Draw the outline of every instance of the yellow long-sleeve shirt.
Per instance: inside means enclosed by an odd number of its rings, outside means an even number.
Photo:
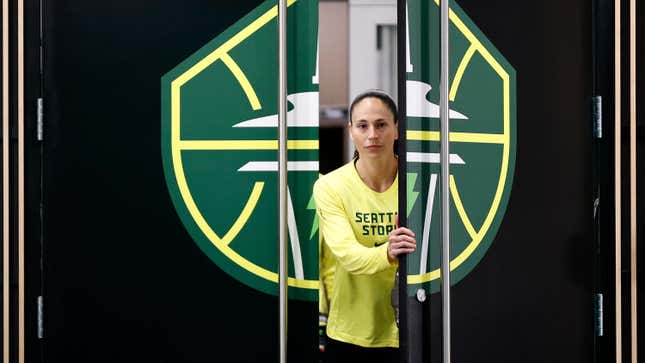
[[[327,326],[327,317],[329,313],[330,298],[332,297],[336,266],[336,262],[333,257],[333,255],[322,237],[322,233],[319,233],[319,280],[320,284],[319,293],[319,316],[324,317],[324,320],[319,320],[319,325]]]
[[[388,235],[395,227],[398,196],[398,177],[389,189],[381,193],[375,191],[366,186],[360,178],[355,168],[354,163],[350,163],[320,178],[314,185],[314,196],[320,221],[320,231],[336,262],[336,268],[327,327],[327,335],[333,339],[365,347],[398,347],[398,331],[391,302],[391,290],[393,288],[396,266],[389,263],[387,256]]]

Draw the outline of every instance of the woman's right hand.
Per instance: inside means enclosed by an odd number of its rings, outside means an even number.
[[[414,252],[416,248],[416,243],[415,236],[414,232],[407,228],[403,227],[399,227],[390,233],[389,238],[389,242],[387,251],[388,255],[388,259],[391,263],[398,259],[398,256],[402,254]]]

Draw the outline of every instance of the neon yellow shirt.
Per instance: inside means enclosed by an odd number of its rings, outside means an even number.
[[[398,347],[398,330],[391,302],[391,289],[393,288],[396,265],[390,264],[387,257],[388,235],[395,227],[395,219],[397,212],[398,190],[398,176],[389,189],[381,193],[375,191],[366,186],[360,178],[353,161],[320,178],[314,185],[314,196],[320,223],[320,232],[336,261],[336,268],[327,327],[327,335],[333,339],[365,347]]]
[[[327,326],[327,317],[329,313],[329,300],[333,294],[333,288],[336,265],[333,255],[322,237],[322,233],[319,233],[319,281],[320,285],[319,292],[319,326]]]

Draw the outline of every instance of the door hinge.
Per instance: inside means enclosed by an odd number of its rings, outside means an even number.
[[[593,96],[592,99],[592,109],[593,127],[593,131],[594,137],[598,139],[602,138],[602,96]]]
[[[43,99],[38,97],[37,102],[37,140],[42,142],[43,138]]]
[[[596,336],[601,337],[604,335],[604,326],[603,322],[604,318],[603,309],[603,293],[599,293],[595,295],[595,307],[594,311],[595,315],[595,332]]]
[[[43,296],[38,296],[37,301],[38,308],[37,313],[37,334],[39,339],[43,339],[44,335],[43,324],[43,316],[44,312],[43,311],[44,309]]]

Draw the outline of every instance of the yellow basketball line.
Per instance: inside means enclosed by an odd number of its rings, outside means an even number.
[[[476,231],[466,212],[460,197],[453,175],[450,175],[450,194],[466,230],[472,241],[467,248],[468,251],[467,255],[463,252],[456,258],[451,261],[450,265],[450,269],[453,270],[466,260],[481,240],[484,234]],[[416,284],[440,278],[440,269],[436,269],[423,275],[412,275],[408,276],[408,283],[412,284]]]
[[[270,21],[277,16],[277,5],[276,5],[262,15],[224,43],[214,51],[205,57],[172,82],[175,83],[180,87],[218,59],[235,47]],[[287,6],[290,6],[298,0],[287,0]]]
[[[228,258],[236,263],[245,270],[249,271],[258,276],[274,283],[278,283],[278,274],[268,270],[251,262],[239,254],[227,245],[231,242],[219,238],[217,234],[212,229],[201,213],[197,206],[187,185],[180,154],[180,149],[174,146],[172,154],[178,186],[183,199],[189,212],[200,229],[212,244]],[[318,280],[300,280],[289,278],[288,282],[290,286],[312,289],[318,289]]]
[[[177,147],[181,150],[278,150],[278,140],[180,140]],[[317,150],[319,147],[319,140],[288,140],[287,145],[288,149],[299,150]]]
[[[474,133],[457,132],[450,132],[449,137],[451,142],[485,143],[494,144],[502,144],[506,143],[507,137],[505,134]],[[406,134],[407,140],[424,141],[440,141],[440,132],[435,131],[408,130]]]
[[[457,188],[455,183],[454,176],[450,174],[450,193],[452,197],[459,215],[460,215],[461,219],[463,222],[465,228],[469,235],[471,239],[475,239],[477,233],[470,220],[466,212],[462,202]]]
[[[238,33],[177,78],[171,82],[171,145],[173,165],[179,190],[190,214],[199,228],[211,242],[228,258],[244,269],[268,281],[278,283],[278,274],[268,270],[251,262],[239,254],[222,241],[210,227],[198,208],[187,185],[182,162],[180,145],[184,142],[192,143],[192,141],[180,141],[180,88],[192,78],[270,21],[277,16],[277,6],[274,6]],[[318,289],[318,280],[299,280],[289,277],[288,286],[310,289]],[[288,0],[287,5],[292,5],[297,0]],[[315,142],[317,147],[317,140],[302,140]]]
[[[231,241],[235,238],[242,228],[247,222],[255,207],[263,190],[264,182],[256,182],[244,208],[233,225],[220,241],[225,245],[229,245]]]
[[[229,54],[225,53],[221,55],[221,58],[224,63],[234,75],[240,85],[244,91],[250,103],[253,110],[257,110],[261,109],[261,105],[259,100],[253,88],[248,79],[244,73],[240,68],[236,62],[231,58]]]
[[[501,136],[503,140],[502,160],[499,181],[490,210],[477,234],[477,238],[473,239],[467,247],[454,259],[450,263],[450,270],[453,271],[463,263],[476,249],[491,225],[500,203],[506,181],[510,154],[510,77],[508,74],[474,35],[450,8],[449,14],[449,18],[461,32],[470,42],[501,78],[503,83],[503,112],[504,132]],[[440,271],[437,269],[422,275],[408,275],[408,283],[415,284],[431,281],[440,278]],[[439,5],[439,0],[434,1]],[[450,138],[452,142],[452,132]]]
[[[472,57],[477,49],[472,43],[469,48],[468,48],[459,65],[455,75],[450,89],[449,96],[450,101],[454,101],[457,91],[464,73]]]
[[[475,46],[477,51],[479,51],[481,54],[502,78],[508,73],[504,70],[501,66],[493,57],[490,53],[460,19],[455,12],[451,9],[449,9],[449,18],[452,22],[461,32],[471,44],[471,46]],[[440,5],[440,0],[435,0],[436,5]]]

